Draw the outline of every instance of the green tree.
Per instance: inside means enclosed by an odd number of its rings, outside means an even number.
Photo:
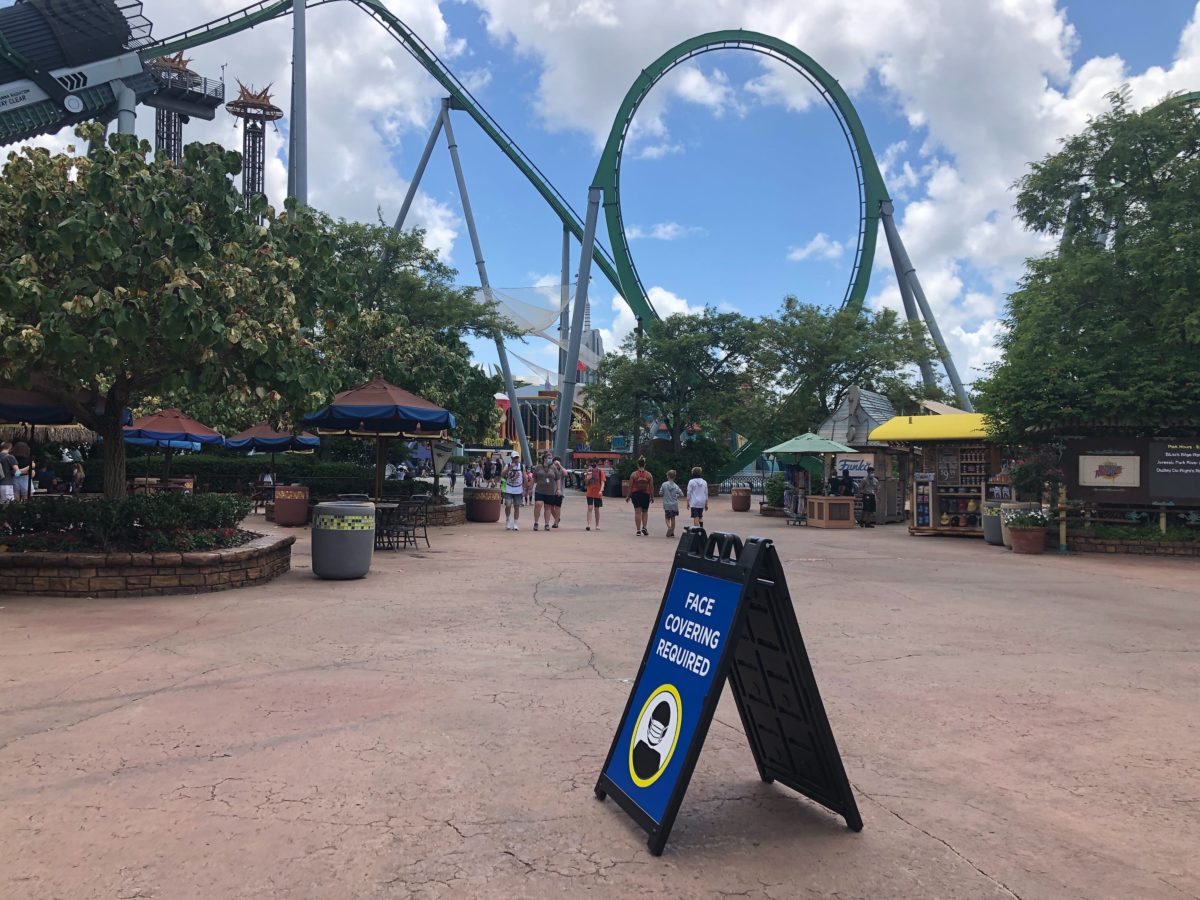
[[[620,352],[606,354],[597,370],[600,383],[588,386],[587,397],[596,414],[596,430],[603,434],[627,433],[635,427],[635,409],[642,418],[654,418],[664,423],[671,433],[671,452],[680,452],[684,430],[695,424],[711,437],[726,434],[733,428],[739,412],[739,397],[752,392],[749,386],[748,361],[757,344],[754,322],[738,314],[705,309],[699,316],[673,315],[649,328],[641,339],[640,360],[635,332],[624,340]]]
[[[763,318],[759,323],[761,346],[754,356],[755,381],[769,388],[755,408],[747,435],[769,440],[782,439],[814,429],[837,408],[852,385],[886,394],[901,409],[911,397],[924,397],[926,392],[916,379],[916,362],[934,353],[923,326],[902,321],[894,310],[826,309],[786,297],[777,316]],[[943,397],[941,390],[935,392],[937,400]]]
[[[241,157],[216,145],[189,144],[179,167],[150,161],[150,144],[125,135],[112,135],[106,143],[94,139],[87,155],[55,154],[31,147],[10,155],[0,183],[0,378],[17,383],[35,382],[71,407],[78,420],[105,437],[105,493],[120,497],[126,486],[120,414],[146,397],[185,389],[195,395],[275,391],[293,408],[311,407],[325,396],[329,374],[310,338],[321,322],[341,319],[346,300],[330,234],[306,211],[291,210],[278,216],[260,198],[248,213],[229,179],[240,171]],[[82,141],[100,137],[97,126],[82,126],[77,132]],[[101,399],[101,410],[80,399],[82,391]]]
[[[342,314],[325,317],[309,337],[325,364],[330,394],[380,377],[453,411],[459,422],[457,434],[467,441],[481,440],[494,429],[499,414],[493,398],[501,384],[475,366],[463,335],[490,335],[497,329],[506,332],[509,328],[492,307],[478,303],[472,290],[454,287],[455,272],[427,247],[420,229],[397,234],[386,226],[336,220],[321,213],[312,214],[333,245],[333,266],[343,301]],[[212,395],[184,389],[154,402],[184,407],[213,426],[233,432],[263,418],[291,425],[304,410],[291,410],[278,395],[259,389]]]
[[[385,225],[326,220],[335,241],[339,267],[347,281],[352,314],[326,321],[314,340],[329,364],[335,381],[344,389],[380,376],[452,411],[458,419],[458,435],[466,441],[482,440],[493,431],[500,416],[493,397],[502,387],[500,379],[488,376],[474,364],[464,336],[514,335],[511,325],[497,313],[494,306],[478,302],[473,289],[454,286],[456,272],[425,245],[423,232],[415,230],[397,233]]]
[[[1125,94],[1111,94],[1111,109],[1064,142],[1061,150],[1034,164],[1018,185],[1017,211],[1028,229],[1061,236],[1059,246],[1044,257],[1030,260],[1020,285],[1008,300],[1001,360],[976,387],[991,430],[999,437],[1022,443],[1033,432],[1047,433],[1085,421],[1103,419],[1138,426],[1200,421],[1200,192],[1200,128],[1192,105],[1175,100],[1144,111],[1131,111]]]

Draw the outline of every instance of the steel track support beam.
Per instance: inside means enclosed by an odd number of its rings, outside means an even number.
[[[293,35],[292,80],[291,108],[289,121],[288,194],[303,205],[308,205],[307,174],[307,97],[306,74],[306,3],[302,0],[292,3]]]
[[[589,190],[575,300],[570,325],[570,337],[564,369],[555,452],[566,464],[568,443],[572,423],[574,396],[578,377],[577,370],[584,320],[588,299],[592,258],[595,245],[596,230],[603,193],[600,187],[593,186]]]
[[[450,99],[444,99],[441,117],[463,210],[482,288],[486,296],[491,300],[491,289],[471,206],[459,154],[450,119]],[[502,335],[497,331],[495,341],[511,412],[523,458],[527,466],[532,466],[533,462],[516,394],[515,387]]]
[[[435,122],[425,146],[397,217],[393,226],[393,230],[398,233],[401,231],[415,197],[424,173],[443,126],[443,113],[436,117]],[[445,111],[445,102],[443,108]]]
[[[889,238],[889,249],[907,320],[911,323],[921,324],[921,320],[916,301],[911,287],[907,279],[900,274],[903,270],[899,257]],[[923,384],[927,388],[933,388],[937,386],[937,380],[930,361],[928,357],[922,357],[918,362]]]
[[[116,95],[118,134],[135,134],[136,130],[137,104],[137,98],[135,92],[121,81],[110,82]]]
[[[560,302],[560,309],[559,335],[560,347],[558,353],[558,390],[561,399],[565,374],[566,350],[562,347],[568,340],[570,316],[568,311],[570,276],[570,242],[571,234],[569,229],[564,226],[562,240]]]
[[[893,205],[889,200],[880,205],[881,219],[893,258],[896,262],[897,278],[908,283],[951,383],[960,408],[970,412],[974,409],[968,397],[949,350],[944,340],[912,263],[905,248],[893,219]]]

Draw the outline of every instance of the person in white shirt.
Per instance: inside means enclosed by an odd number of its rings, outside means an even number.
[[[692,477],[688,484],[687,489],[688,504],[693,521],[693,527],[703,527],[703,515],[708,509],[708,484],[702,477],[702,468],[698,466],[692,469]]]
[[[506,521],[506,530],[519,531],[518,520],[525,490],[525,471],[518,454],[513,452],[509,464],[505,466],[501,474],[504,482],[503,488],[504,492],[503,498]]]

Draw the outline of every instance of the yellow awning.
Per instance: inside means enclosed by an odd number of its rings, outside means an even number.
[[[987,435],[984,425],[984,415],[976,413],[906,416],[896,416],[874,429],[869,436],[869,441],[892,442],[913,442],[947,440],[977,440],[986,439]]]

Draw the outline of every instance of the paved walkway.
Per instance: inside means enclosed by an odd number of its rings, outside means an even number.
[[[1195,562],[1085,557],[1019,557],[976,541],[908,537],[901,526],[829,533],[726,510],[713,512],[708,525],[777,540],[819,683],[866,825],[861,834],[788,790],[759,782],[731,700],[726,695],[664,857],[650,857],[639,829],[591,792],[640,659],[675,545],[661,534],[634,539],[628,506],[609,504],[603,532],[583,533],[581,501],[569,499],[563,529],[546,534],[477,525],[435,531],[432,550],[376,556],[371,577],[355,583],[318,582],[309,574],[307,534],[297,543],[293,573],[264,588],[178,598],[65,602],[0,595],[0,897],[67,898],[704,896],[886,898],[1176,898],[1200,896],[1200,654],[1200,569]]]

